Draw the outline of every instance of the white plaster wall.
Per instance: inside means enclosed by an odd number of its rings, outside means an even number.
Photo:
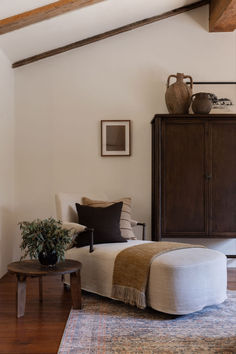
[[[166,112],[164,97],[166,81],[169,74],[179,72],[192,75],[194,80],[231,81],[236,79],[236,33],[208,33],[208,12],[205,7],[84,47],[63,54],[16,70],[16,184],[17,220],[55,215],[54,196],[56,192],[94,191],[99,190],[106,192],[110,198],[129,196],[133,197],[133,217],[147,222],[150,233],[151,197],[151,129],[150,122],[154,114]],[[132,119],[132,157],[100,157],[100,123],[101,119]],[[224,251],[229,248],[231,253],[236,253],[236,244],[234,239],[216,244],[212,242],[212,247],[218,247]]]
[[[1,50],[0,51],[0,277],[7,272],[7,264],[11,262],[13,258],[14,243],[16,226],[15,228],[14,199],[14,76],[10,63]]]

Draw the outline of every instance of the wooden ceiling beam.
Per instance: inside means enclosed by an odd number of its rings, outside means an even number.
[[[15,68],[35,62],[49,57],[54,56],[67,51],[87,45],[110,37],[129,31],[133,30],[140,27],[174,16],[200,7],[205,5],[209,3],[209,0],[201,0],[194,3],[166,12],[162,14],[151,17],[138,21],[123,26],[100,34],[60,47],[38,54],[18,61],[12,64],[12,67]]]
[[[212,32],[231,32],[235,30],[236,28],[236,0],[211,0],[210,5],[210,10],[209,31]]]
[[[4,34],[24,27],[33,24],[43,21],[62,14],[67,12],[97,3],[106,0],[61,0],[54,2],[44,6],[36,8],[26,12],[19,14],[0,20],[0,34]]]

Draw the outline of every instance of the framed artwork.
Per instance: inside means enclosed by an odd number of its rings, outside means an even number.
[[[204,92],[209,93],[213,105],[210,114],[214,113],[236,113],[236,82],[193,82],[193,94],[200,92]]]
[[[101,120],[101,156],[131,156],[131,124],[130,120]]]

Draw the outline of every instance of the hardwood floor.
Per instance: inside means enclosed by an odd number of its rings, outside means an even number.
[[[235,290],[236,290],[236,268],[228,268],[228,289]]]
[[[39,303],[38,290],[38,278],[27,279],[27,296],[26,301],[25,316],[18,319],[16,317],[16,303],[15,299],[16,289],[16,279],[14,275],[6,274],[0,281],[0,353],[30,354],[37,353],[41,353],[48,354],[57,352],[71,306],[71,300],[70,291],[65,291],[60,277],[45,277],[43,280],[43,303]]]
[[[16,284],[15,276],[7,274],[0,281],[0,354],[31,354],[38,353],[49,354],[57,352],[68,316],[71,306],[71,300],[70,291],[66,291],[59,277],[45,277],[43,281],[44,287],[44,300],[41,305],[38,300],[38,279],[36,278],[27,280],[27,294],[25,316],[18,319],[16,317],[16,304],[15,300]],[[228,288],[236,291],[236,268],[228,270]]]

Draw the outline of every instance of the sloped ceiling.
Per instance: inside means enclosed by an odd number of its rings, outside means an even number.
[[[21,59],[58,47],[95,35],[132,22],[156,15],[186,5],[196,2],[196,0],[105,0],[105,1],[80,9],[72,11],[50,19],[4,34],[0,36],[0,47],[6,54],[12,63]],[[0,0],[0,19],[8,17],[33,9],[36,3],[38,7],[54,2],[47,0],[39,0],[35,1],[29,0]]]

